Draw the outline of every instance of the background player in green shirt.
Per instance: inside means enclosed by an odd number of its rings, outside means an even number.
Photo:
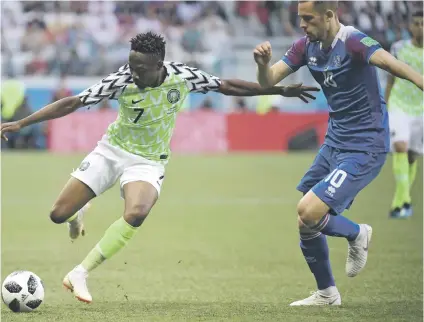
[[[62,283],[80,300],[89,303],[93,300],[86,284],[88,273],[123,248],[134,236],[138,228],[143,222],[158,198],[170,152],[169,145],[175,125],[176,116],[182,105],[183,101],[189,93],[215,91],[226,95],[239,96],[280,95],[299,98],[306,102],[307,98],[314,99],[309,91],[318,91],[318,88],[301,86],[301,84],[264,89],[258,84],[235,79],[221,80],[198,69],[187,66],[181,63],[165,62],[165,42],[161,36],[149,32],[138,35],[131,40],[131,49],[128,63],[96,84],[76,96],[69,97],[56,101],[22,120],[1,125],[1,137],[6,138],[5,133],[18,131],[25,126],[44,121],[65,116],[83,106],[99,103],[102,99],[117,99],[119,103],[119,112],[116,121],[109,126],[106,134],[98,143],[95,149],[86,157],[65,186],[51,210],[50,217],[54,223],[69,223],[70,238],[74,239],[84,232],[82,216],[90,200],[110,188],[120,178],[121,194],[125,201],[125,208],[123,216],[109,227],[103,237],[82,262],[66,275]]]
[[[391,139],[393,154],[393,170],[396,183],[396,188],[389,216],[392,218],[400,218],[412,216],[411,198],[410,190],[415,178],[417,167],[417,155],[423,153],[423,92],[408,81],[389,75],[385,95],[386,100],[388,103]],[[412,37],[410,40],[401,40],[393,44],[391,48],[391,52],[395,57],[411,66],[415,71],[423,72],[423,11],[417,11],[411,15],[410,22],[410,30]]]

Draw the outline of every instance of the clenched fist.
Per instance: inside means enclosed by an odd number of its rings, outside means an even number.
[[[256,46],[253,52],[254,54],[254,58],[257,64],[260,65],[267,65],[270,61],[272,57],[272,50],[270,42],[267,41],[263,43]]]

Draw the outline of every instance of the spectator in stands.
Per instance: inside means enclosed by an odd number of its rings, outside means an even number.
[[[234,97],[234,108],[232,111],[232,112],[237,113],[244,113],[249,112],[249,109],[246,103],[246,100],[242,97]]]

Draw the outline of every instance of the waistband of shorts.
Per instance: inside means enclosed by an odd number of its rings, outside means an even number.
[[[130,157],[137,159],[141,162],[145,164],[148,164],[154,166],[164,166],[167,164],[169,157],[168,159],[161,162],[162,161],[157,161],[148,159],[140,155],[132,153],[126,150],[119,146],[112,144],[109,139],[107,135],[105,134],[98,143],[98,145],[103,145],[107,146],[107,147],[117,151],[117,152],[126,154]]]

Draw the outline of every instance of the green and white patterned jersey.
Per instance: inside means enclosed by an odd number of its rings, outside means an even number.
[[[424,111],[423,102],[423,92],[412,83],[406,80],[398,78],[395,78],[394,84],[391,91],[388,103],[388,110],[399,109],[411,116],[418,116],[422,115]],[[422,74],[423,66],[423,48],[420,48],[413,45],[411,40],[402,40],[393,44],[391,48],[391,54],[400,60],[412,67],[416,71]]]
[[[111,74],[96,84],[77,95],[85,105],[96,104],[105,99],[114,99],[119,101],[119,111],[117,119],[108,127],[107,134],[110,143],[126,151],[143,157],[150,160],[166,164],[170,156],[170,143],[174,128],[177,114],[188,94],[196,92],[205,93],[218,90],[222,81],[219,78],[208,74],[196,68],[189,67],[181,63],[171,62],[165,62],[164,65],[166,69],[167,75],[164,81],[159,87],[140,89],[134,84],[128,64],[124,65],[115,73]]]

